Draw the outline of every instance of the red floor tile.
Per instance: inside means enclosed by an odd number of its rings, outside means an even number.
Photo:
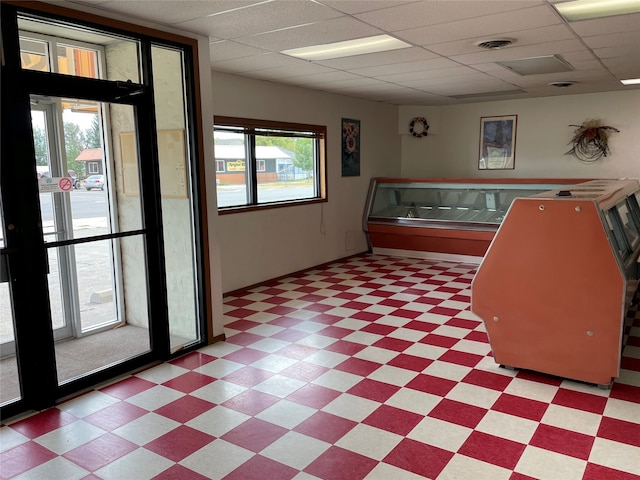
[[[242,447],[253,452],[258,453],[282,436],[289,430],[279,426],[256,418],[251,418],[237,427],[224,434],[221,438],[226,441]]]
[[[465,366],[471,367],[475,367],[478,363],[484,356],[459,351],[449,350],[440,356],[438,360]]]
[[[427,335],[422,339],[418,342],[420,343],[438,346],[446,348],[449,348],[459,342],[459,339],[457,338],[448,337],[431,333],[431,334]]]
[[[365,327],[359,330],[360,331],[380,335],[387,335],[396,330],[397,330],[397,327],[386,325],[371,323]]]
[[[420,374],[408,383],[406,387],[426,393],[428,393],[444,397],[457,383],[451,380],[424,374]]]
[[[176,390],[186,393],[190,393],[215,381],[215,378],[192,371],[163,383],[163,385]]]
[[[1,473],[3,479],[8,479],[14,477],[40,465],[56,457],[55,453],[45,448],[34,442],[31,441],[15,447],[4,452],[0,453],[0,465],[2,466]]]
[[[551,403],[598,414],[602,414],[606,405],[607,399],[608,398],[597,395],[560,388],[553,399]]]
[[[329,370],[329,368],[314,364],[302,361],[300,361],[278,373],[282,375],[299,380],[307,382],[311,382]]]
[[[238,318],[244,318],[255,314],[258,313],[257,311],[244,308],[238,308],[229,311],[225,313],[225,315]]]
[[[224,358],[238,363],[242,363],[248,365],[263,358],[269,354],[263,351],[247,348],[243,348],[225,356]],[[258,337],[259,339],[263,339],[263,337]],[[234,336],[230,338],[236,337],[237,335]],[[243,333],[238,335],[244,335]]]
[[[237,395],[223,403],[222,405],[228,408],[250,415],[255,415],[279,401],[279,398],[269,394],[253,390],[248,390]]]
[[[215,404],[199,398],[186,395],[155,410],[154,413],[164,416],[180,423],[185,423],[207,411],[215,407]]]
[[[381,364],[367,360],[352,357],[342,362],[334,367],[335,370],[346,372],[365,377],[381,367]]]
[[[144,448],[173,461],[178,462],[215,440],[214,437],[203,432],[184,425],[181,425],[176,428],[143,446]]]
[[[464,339],[474,341],[485,343],[489,343],[489,340],[487,334],[483,332],[479,331],[472,331],[464,337]]]
[[[512,378],[508,376],[493,373],[479,370],[472,370],[468,375],[463,378],[462,382],[468,383],[499,391],[503,391],[512,382]]]
[[[31,416],[25,419],[12,424],[11,428],[17,431],[28,438],[33,439],[76,421],[76,417],[57,408],[52,408]]]
[[[191,353],[168,362],[174,365],[193,370],[214,361],[218,357],[216,357],[199,352],[191,352]]]
[[[319,348],[309,347],[311,346],[293,344],[285,347],[275,352],[278,356],[279,355],[298,360],[302,360],[319,351]]]
[[[361,344],[347,341],[343,340],[339,340],[324,348],[324,350],[347,355],[354,355],[365,348],[366,348],[366,345]]]
[[[538,401],[508,394],[502,393],[491,408],[493,410],[536,421],[540,421],[545,412],[548,407],[548,404]]]
[[[470,428],[475,428],[487,411],[483,408],[447,399],[444,399],[431,410],[428,416]]]
[[[225,325],[225,328],[241,331],[245,331],[257,327],[261,325],[260,323],[242,319],[231,322]]]
[[[440,306],[436,306],[429,311],[430,314],[436,314],[450,317],[454,317],[459,314],[461,310],[444,307]]]
[[[404,328],[407,328],[424,332],[430,332],[434,330],[440,325],[432,323],[418,320],[414,320],[404,325]]]
[[[138,445],[118,436],[108,433],[70,451],[63,455],[67,459],[89,471],[94,471],[114,461],[138,448]]]
[[[635,386],[624,384],[614,382],[610,392],[610,397],[615,399],[627,401],[635,403],[640,404],[640,386]]]
[[[587,463],[585,471],[581,480],[638,480],[640,477],[640,473],[636,474],[620,471],[603,466],[591,463]]]
[[[263,339],[264,337],[254,334],[246,332],[243,332],[227,337],[226,341],[230,343],[247,347],[252,344]]]
[[[529,443],[530,445],[584,460],[588,459],[595,437],[540,423]]]
[[[382,405],[361,422],[362,423],[387,431],[400,435],[405,436],[425,417],[415,413],[393,407],[386,405]]]
[[[281,316],[268,322],[270,325],[274,325],[289,329],[290,328],[303,322],[303,320],[291,317],[285,316]],[[295,339],[291,341],[296,341]]]
[[[400,389],[400,387],[370,379],[365,378],[357,384],[347,391],[347,393],[382,403],[387,400]]]
[[[420,311],[411,310],[406,308],[398,308],[390,313],[389,315],[408,319],[415,319],[424,313]]]
[[[315,323],[319,323],[327,325],[332,325],[342,320],[343,320],[343,318],[338,316],[324,313],[315,316],[310,320]]]
[[[252,387],[260,383],[274,375],[274,373],[253,367],[249,366],[245,366],[223,377],[224,381],[230,382],[247,387]]]
[[[178,464],[176,464],[171,467],[158,475],[152,478],[151,480],[211,480],[211,479]]]
[[[321,409],[341,395],[342,393],[322,386],[309,383],[296,391],[287,397],[288,400],[317,409]]]
[[[296,342],[310,335],[310,333],[299,330],[292,329],[291,327],[287,329],[279,332],[270,337],[271,338],[277,339],[290,342]]]
[[[622,443],[640,447],[640,424],[630,422],[608,417],[602,417],[597,436]]]
[[[317,332],[317,334],[337,339],[341,339],[353,333],[353,330],[352,330],[331,325]]]
[[[425,358],[412,355],[406,354],[401,353],[388,362],[387,365],[393,366],[413,371],[420,372],[433,362],[433,360]]]
[[[83,418],[83,420],[107,431],[112,431],[148,413],[146,409],[141,408],[128,402],[122,401],[107,407]]]
[[[351,451],[346,450],[336,446],[332,446],[306,468],[305,467],[304,471],[323,480],[360,480],[366,477],[369,472],[375,467],[378,462],[372,459]]]
[[[402,352],[414,344],[408,341],[395,338],[385,337],[377,341],[372,345],[377,347],[398,352]]]
[[[265,310],[265,312],[270,313],[276,315],[286,315],[290,313],[294,312],[297,310],[295,308],[289,307],[282,305],[278,305]]]
[[[155,383],[134,376],[105,387],[101,388],[100,391],[120,399],[124,400],[155,386]]]
[[[229,474],[222,480],[265,480],[267,479],[290,480],[300,472],[288,466],[259,455],[256,455]]]
[[[435,480],[455,453],[416,441],[411,439],[405,438],[383,459],[383,462],[428,478]]]
[[[458,451],[460,454],[483,461],[490,464],[513,470],[517,464],[527,445],[501,438],[474,430]]]
[[[350,318],[352,318],[370,322],[374,322],[383,316],[384,315],[372,312],[363,311],[359,311],[351,316]]]
[[[358,424],[356,422],[321,411],[319,411],[293,429],[294,431],[330,443],[335,443]]]

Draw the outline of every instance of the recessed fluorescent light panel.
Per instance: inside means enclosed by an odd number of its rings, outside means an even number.
[[[625,85],[640,85],[640,78],[634,78],[632,79],[627,79],[621,80],[621,83]]]
[[[611,16],[628,14],[640,12],[640,0],[576,0],[567,2],[555,4],[554,6],[559,13],[569,22],[599,18]]]
[[[376,36],[333,43],[286,50],[280,53],[307,60],[324,60],[393,50],[411,47],[411,45],[388,35],[379,35]]]

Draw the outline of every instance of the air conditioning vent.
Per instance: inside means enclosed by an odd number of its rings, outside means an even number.
[[[476,43],[477,46],[486,49],[498,49],[512,44],[516,40],[512,39],[502,38],[500,39],[484,40]]]

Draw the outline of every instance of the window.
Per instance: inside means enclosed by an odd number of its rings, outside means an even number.
[[[322,126],[225,117],[214,117],[214,151],[216,162],[216,177],[218,206],[221,212],[260,207],[270,207],[320,201],[326,200],[325,153],[326,127]]]
[[[100,173],[98,164],[94,162],[89,162],[88,165],[88,169],[90,174],[96,174]]]

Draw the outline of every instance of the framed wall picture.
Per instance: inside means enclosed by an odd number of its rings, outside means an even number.
[[[342,176],[360,176],[360,121],[356,120],[343,118],[342,121]]]
[[[481,170],[492,170],[515,169],[515,162],[517,115],[502,116],[481,117],[480,136],[480,147],[478,168]]]

